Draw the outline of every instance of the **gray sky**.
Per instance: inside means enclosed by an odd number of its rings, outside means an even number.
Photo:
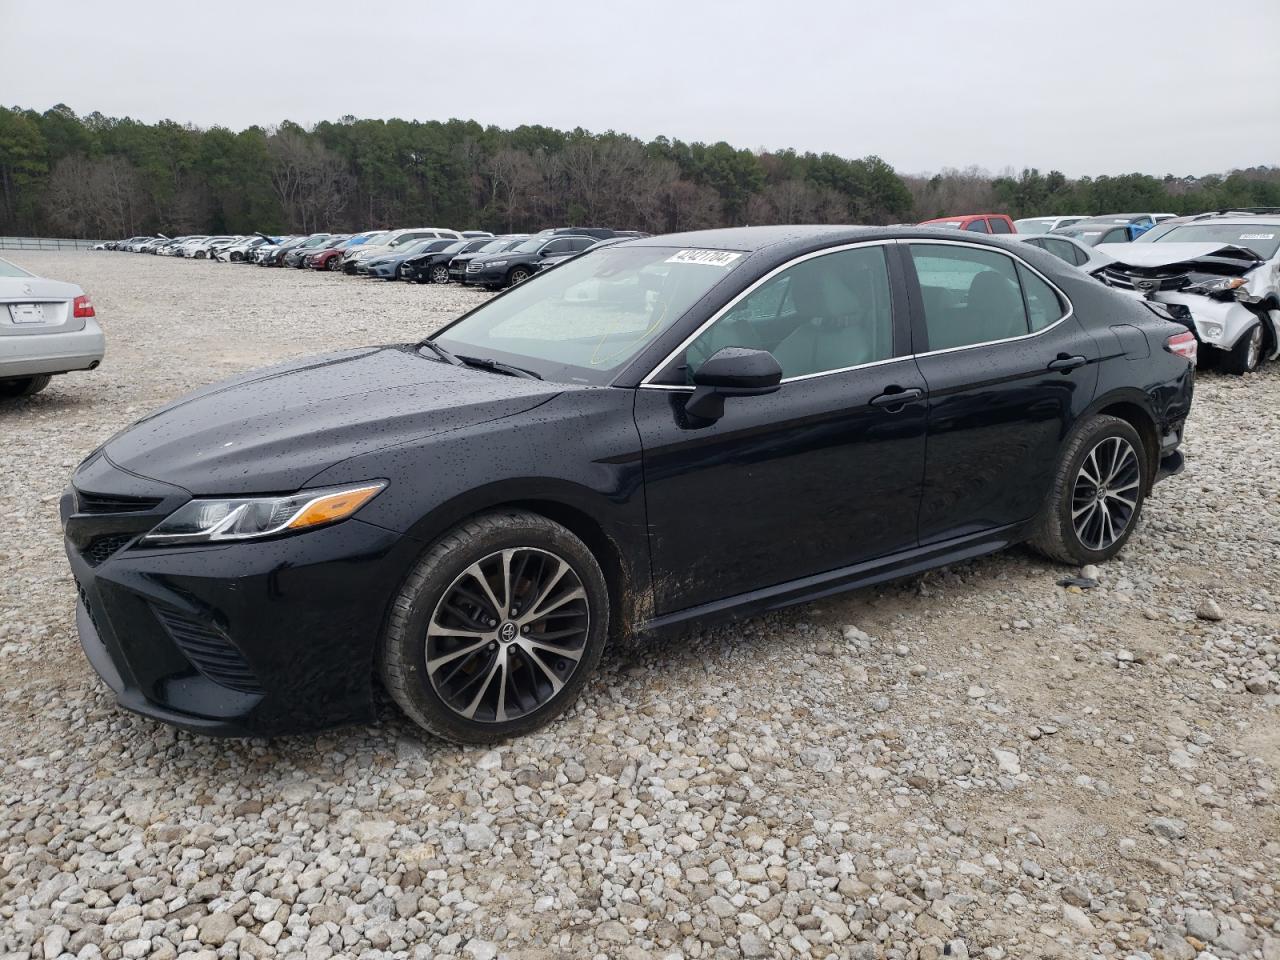
[[[460,117],[508,127],[528,123],[732,143],[736,146],[828,151],[852,157],[878,153],[903,174],[966,165],[1058,168],[1071,175],[1133,172],[1199,174],[1280,161],[1280,0],[1236,0],[1215,6],[1200,0],[915,0],[911,2],[706,0],[495,0],[290,3],[0,0],[0,103],[42,110],[63,101],[77,112],[239,127],[291,119],[305,125],[346,115],[427,120]]]

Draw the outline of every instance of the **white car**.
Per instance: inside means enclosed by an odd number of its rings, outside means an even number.
[[[434,238],[457,240],[461,239],[457,231],[439,228],[424,227],[422,228],[408,228],[391,231],[376,244],[366,243],[353,247],[343,254],[342,259],[343,272],[350,274],[356,273],[356,264],[375,256],[380,256],[404,245],[418,240]]]
[[[1069,226],[1086,219],[1090,215],[1062,215],[1025,218],[1014,221],[1016,229],[1019,234],[1042,234],[1061,227]]]
[[[1162,303],[1178,319],[1191,325],[1201,345],[1200,356],[1237,374],[1253,371],[1265,360],[1280,358],[1280,214],[1240,214],[1203,217],[1172,227],[1145,243],[1143,238],[1127,244],[1100,244],[1096,249],[1116,261],[1094,273],[1104,282],[1140,298]]]
[[[80,287],[73,284],[38,277],[0,258],[0,400],[32,395],[47,387],[52,375],[96,368],[104,357],[105,338],[96,320],[92,302]]]

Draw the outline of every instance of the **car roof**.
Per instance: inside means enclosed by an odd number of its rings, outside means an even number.
[[[1188,225],[1217,224],[1247,226],[1280,226],[1280,215],[1220,215],[1214,216],[1189,218],[1174,225],[1177,226]]]

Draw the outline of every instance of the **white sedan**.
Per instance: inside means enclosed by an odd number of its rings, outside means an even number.
[[[35,394],[47,386],[52,375],[78,370],[91,370],[99,365],[104,356],[105,338],[96,320],[92,302],[82,289],[74,284],[37,277],[5,260],[0,259],[0,401]]]

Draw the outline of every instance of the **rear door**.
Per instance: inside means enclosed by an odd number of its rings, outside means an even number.
[[[868,560],[915,546],[926,409],[923,381],[909,352],[909,329],[901,267],[884,244],[864,244],[804,257],[779,270],[728,307],[636,391],[635,413],[644,451],[644,470],[657,614],[669,613]],[[692,370],[727,345],[770,350],[783,368],[782,388],[770,395],[726,399],[723,418],[710,422],[691,420],[685,413]]]
[[[928,437],[919,527],[921,545],[1028,520],[1038,512],[1047,493],[1061,444],[1077,417],[1092,400],[1097,380],[1098,346],[1072,315],[1069,302],[1044,276],[1010,254],[985,245],[935,241],[908,241],[909,283],[918,292],[913,309],[913,335],[918,351],[916,359],[928,389]]]

